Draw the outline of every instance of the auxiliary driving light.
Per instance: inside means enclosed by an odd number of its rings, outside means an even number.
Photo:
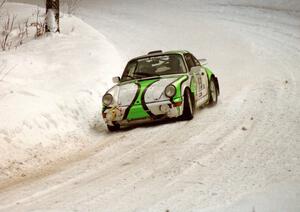
[[[164,113],[170,112],[169,111],[169,106],[167,105],[161,105],[160,107],[160,111]]]

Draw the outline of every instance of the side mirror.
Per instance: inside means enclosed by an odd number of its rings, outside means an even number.
[[[198,61],[199,61],[201,65],[207,65],[207,59],[198,59]]]
[[[113,83],[117,84],[118,83],[120,82],[120,77],[116,76],[118,77],[113,77],[112,79]]]

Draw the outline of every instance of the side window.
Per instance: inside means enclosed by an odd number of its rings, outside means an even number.
[[[199,59],[197,59],[192,55],[193,60],[196,66],[201,66],[200,62],[197,60]]]
[[[191,54],[185,54],[184,57],[185,55],[185,59],[188,66],[189,71],[190,71],[192,67],[196,66],[193,59]]]

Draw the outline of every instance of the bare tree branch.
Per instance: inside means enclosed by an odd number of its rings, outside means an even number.
[[[8,0],[2,0],[2,2],[0,4],[0,10],[2,8],[7,1]]]
[[[8,0],[0,0],[0,19],[1,17],[1,10],[4,5],[7,1]]]
[[[36,18],[35,22],[31,23],[30,25],[35,27],[36,28],[36,32],[35,37],[36,38],[43,36],[45,33],[45,24],[46,26],[45,20],[44,18],[40,18],[42,17],[41,13],[41,9],[37,6],[36,13]]]
[[[15,22],[16,17],[15,15],[11,17],[9,14],[7,17],[7,19],[3,24],[3,32],[2,32],[4,37],[1,39],[0,40],[0,45],[2,50],[5,51],[10,49],[12,44],[12,41],[9,40],[11,33],[13,30]]]

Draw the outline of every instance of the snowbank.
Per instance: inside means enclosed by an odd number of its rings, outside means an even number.
[[[111,78],[116,71],[120,70],[120,59],[116,50],[105,37],[79,19],[65,15],[61,20],[62,33],[58,35],[52,35],[39,39],[29,41],[18,48],[5,52],[0,52],[0,67],[2,71],[0,79],[4,78],[0,83],[0,183],[14,176],[24,176],[31,168],[38,169],[58,159],[67,159],[68,153],[82,151],[90,142],[91,132],[88,137],[86,132],[91,130],[100,119],[99,113],[101,104],[101,95],[111,84]],[[32,15],[36,8],[30,5],[10,3],[5,8],[8,12],[16,14],[19,22]]]

